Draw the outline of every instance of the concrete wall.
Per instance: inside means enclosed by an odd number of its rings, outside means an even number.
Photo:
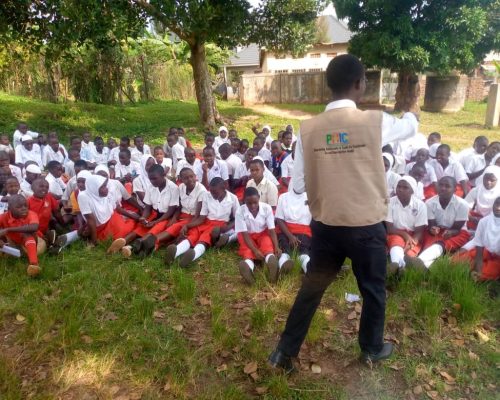
[[[458,76],[427,76],[427,78],[423,109],[427,111],[438,112],[456,112],[462,109],[465,103],[468,81],[468,77],[463,75]]]
[[[280,74],[259,74],[243,75],[240,80],[240,101],[242,105],[247,105],[269,103],[297,103],[320,104],[327,103],[330,99],[331,95],[326,83],[325,72],[308,72],[304,73]],[[381,97],[381,75],[379,71],[367,71],[366,76],[368,80],[367,85],[367,89],[363,98],[362,104],[375,105],[379,105]]]

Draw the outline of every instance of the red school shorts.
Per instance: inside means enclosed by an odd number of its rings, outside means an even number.
[[[400,247],[405,248],[405,241],[400,235],[394,234],[387,236],[387,245],[389,249],[389,251],[392,247],[396,247],[396,246]],[[411,257],[416,257],[420,252],[422,248],[422,243],[418,243],[418,244],[410,248],[405,251],[405,254]],[[407,232],[413,239],[413,232]]]
[[[167,228],[166,231],[169,234],[174,237],[177,237],[184,226],[191,221],[193,216],[189,214],[183,213],[181,213],[178,221]]]
[[[483,266],[480,278],[483,280],[496,280],[500,279],[500,255],[495,254],[490,252],[485,248],[483,250]],[[476,254],[476,248],[475,248],[463,253],[457,254],[453,257],[453,261],[468,261],[471,265],[471,270],[474,266],[474,262]]]
[[[441,233],[435,236],[431,235],[427,230],[424,234],[423,243],[422,247],[424,250],[429,247],[436,242],[440,242],[444,244],[444,247],[447,252],[453,252],[461,248],[464,244],[468,242],[470,238],[470,234],[465,230],[461,230],[459,234],[448,239],[444,239]]]
[[[223,226],[228,222],[224,221],[210,220],[207,219],[204,223],[196,227],[192,228],[188,231],[187,239],[190,243],[192,247],[193,246],[199,243],[204,243],[209,245],[212,245],[211,239],[211,235],[212,231],[215,227],[219,227]]]
[[[125,217],[115,211],[110,219],[104,224],[97,227],[97,239],[103,241],[111,238],[114,240],[120,238],[124,238],[128,234],[134,230],[136,226],[136,222],[133,220]]]
[[[265,255],[274,253],[274,247],[271,239],[267,230],[257,233],[249,233],[250,238],[254,241],[258,249]],[[253,252],[247,245],[245,241],[242,233],[238,233],[238,241],[240,246],[238,253],[242,258],[247,259],[255,259],[255,256]]]

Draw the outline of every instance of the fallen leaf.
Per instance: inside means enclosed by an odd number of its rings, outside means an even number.
[[[455,339],[451,341],[453,342],[452,343],[457,347],[463,347],[465,343],[464,339]]]
[[[202,306],[207,306],[211,305],[211,300],[209,298],[205,297],[200,297],[199,301]]]
[[[257,362],[253,361],[245,365],[244,370],[243,370],[245,374],[251,374],[257,371],[258,367],[258,366]]]
[[[419,395],[423,393],[423,389],[422,386],[418,385],[419,386],[414,387],[412,391],[414,395]]]
[[[481,343],[485,343],[489,341],[490,339],[486,332],[484,332],[481,328],[480,330],[479,328],[475,330],[475,333]]]
[[[21,323],[25,322],[26,318],[22,315],[21,314],[17,314],[16,317],[16,321],[20,322]]]
[[[480,359],[478,355],[471,351],[469,351],[468,355],[471,360],[476,360],[476,361]]]
[[[160,311],[154,311],[153,316],[155,317],[153,318],[160,319],[164,319],[165,317],[165,313]]]
[[[426,393],[429,398],[433,399],[437,399],[439,395],[440,394],[436,391],[427,391]]]
[[[348,320],[352,320],[357,318],[357,315],[356,311],[353,311],[349,314],[348,314],[347,318]]]
[[[223,363],[225,364],[222,364],[216,368],[217,373],[218,372],[222,372],[227,370],[227,364]]]
[[[184,328],[182,324],[178,324],[180,325],[175,325],[172,327],[175,331],[179,332],[183,331]]]
[[[315,374],[320,374],[321,372],[321,368],[320,366],[316,364],[312,364],[311,367],[311,371]]]
[[[82,335],[81,338],[84,343],[89,344],[93,343],[93,339],[90,336],[86,335]]]
[[[324,313],[327,320],[331,321],[334,320],[337,315],[337,313],[332,309],[326,309]]]
[[[461,307],[462,308],[461,304],[455,303],[454,305],[453,303],[453,307],[456,311],[460,311]]]
[[[406,336],[411,336],[415,334],[417,332],[412,328],[408,327],[404,327],[403,330],[403,335]]]
[[[259,375],[255,372],[253,373],[251,373],[250,376],[254,381],[257,381],[259,379]]]
[[[439,374],[449,383],[455,383],[455,378],[453,377],[445,371],[439,371]]]
[[[267,393],[268,389],[267,387],[256,387],[256,389],[255,390],[257,394],[262,395],[266,393]]]

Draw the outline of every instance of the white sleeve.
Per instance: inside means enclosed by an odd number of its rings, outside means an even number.
[[[469,208],[467,204],[465,204],[462,202],[460,202],[460,205],[457,211],[456,220],[454,221],[467,221],[468,219],[469,212]]]
[[[208,214],[208,197],[206,196],[210,196],[212,195],[208,192],[205,192],[204,195],[201,200],[202,200],[202,207],[200,213],[200,215],[207,216]]]
[[[432,208],[432,204],[431,204],[427,202],[426,204],[427,210],[427,214],[428,220],[432,220],[436,219]]]
[[[276,185],[272,184],[270,184],[268,190],[268,204],[272,207],[276,207],[278,202],[278,189]]]
[[[237,216],[236,215],[240,207],[239,202],[236,196],[234,194],[233,196],[232,213],[233,216]]]
[[[285,198],[283,195],[278,198],[278,202],[275,215],[275,218],[283,220],[285,220],[284,210],[285,204],[284,206]]]
[[[460,163],[456,163],[455,168],[455,178],[457,181],[457,183],[460,183],[462,181],[468,181],[468,177],[463,167]]]
[[[150,190],[145,189],[145,195],[143,199],[143,203],[147,205],[152,205],[152,203],[150,195]]]
[[[400,119],[384,112],[382,115],[382,147],[392,142],[400,141],[416,135],[418,131],[418,121],[413,113],[406,112]],[[295,187],[295,181],[294,183],[294,189]]]
[[[228,170],[228,166],[226,162],[225,161],[221,161],[220,166],[221,166],[220,169],[221,178],[224,180],[228,180],[229,178]]]
[[[236,233],[247,232],[248,230],[243,214],[243,207],[242,207],[236,212],[235,221],[235,229]]]
[[[174,145],[172,148],[172,158],[177,161],[177,160],[184,159],[184,149],[181,145],[177,146]]]
[[[170,197],[170,201],[168,205],[169,207],[172,206],[178,206],[180,203],[180,194],[178,186],[174,184],[172,184],[172,192]]]
[[[93,214],[90,202],[90,200],[87,196],[81,195],[79,196],[78,197],[78,204],[82,215]]]
[[[474,188],[469,191],[464,200],[468,203],[470,209],[472,209],[473,208],[476,201],[478,188]]]
[[[141,181],[140,177],[136,177],[132,182],[133,188],[133,192],[144,192],[144,187],[143,189],[142,180]]]
[[[415,227],[426,226],[428,225],[427,210],[427,209],[424,203],[422,201],[421,205],[419,202],[419,207],[417,215],[415,221]]]
[[[304,193],[306,190],[305,186],[304,173],[304,165],[303,150],[300,133],[299,133],[296,144],[292,174],[293,186],[293,190],[298,194]]]
[[[15,163],[18,164],[24,164],[21,154],[20,148],[18,147],[22,145],[17,145],[15,151]]]
[[[275,229],[275,218],[271,208],[266,207],[267,211],[266,220],[266,224],[268,229]]]
[[[121,182],[117,181],[117,186],[120,192],[121,196],[123,200],[127,200],[131,198],[131,196],[128,192],[124,186]]]
[[[437,182],[437,178],[435,170],[432,166],[428,169],[426,167],[426,170],[429,174],[429,178],[433,183],[436,182]]]

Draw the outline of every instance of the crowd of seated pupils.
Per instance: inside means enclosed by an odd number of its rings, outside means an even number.
[[[71,138],[68,149],[60,143],[55,132],[44,135],[30,130],[26,124],[19,123],[11,143],[8,135],[0,135],[0,253],[19,256],[22,251],[28,258],[27,274],[34,277],[40,273],[38,255],[45,251],[55,255],[77,240],[84,240],[92,247],[101,241],[112,240],[106,254],[120,253],[125,257],[144,257],[163,247],[167,266],[177,261],[181,267],[186,267],[199,258],[211,247],[220,248],[236,242],[241,260],[237,266],[246,283],[253,284],[256,263],[264,265],[271,283],[293,268],[293,257],[297,255],[303,272],[307,272],[311,242],[310,215],[306,193],[298,194],[293,190],[292,175],[296,137],[290,124],[273,139],[270,125],[253,129],[255,136],[252,142],[238,138],[236,130],[220,127],[217,134],[206,133],[204,148],[199,153],[194,149],[181,128],[170,128],[163,146],[148,146],[142,137],[114,139],[92,138],[89,132]],[[402,142],[394,143],[381,149],[381,161],[385,166],[387,181],[388,213],[385,223],[387,230],[388,274],[402,273],[406,268],[429,269],[437,258],[452,253],[455,261],[469,261],[474,276],[482,280],[500,279],[500,144],[481,136],[475,139],[472,147],[455,154],[436,131],[426,137],[422,134]]]

